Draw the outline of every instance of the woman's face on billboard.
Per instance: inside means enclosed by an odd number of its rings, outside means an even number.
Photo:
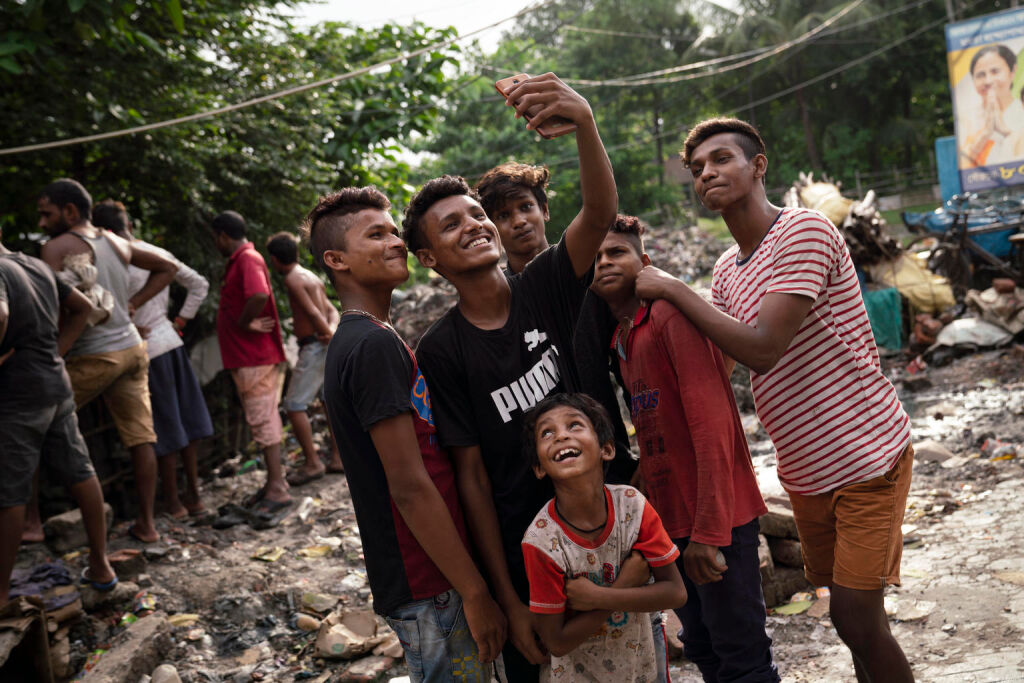
[[[1003,58],[996,52],[988,52],[979,58],[975,65],[972,75],[974,84],[979,95],[985,99],[990,91],[995,90],[1000,96],[1009,94],[1013,80],[1014,72]]]

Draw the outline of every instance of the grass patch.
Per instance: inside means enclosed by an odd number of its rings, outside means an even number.
[[[897,232],[905,230],[901,215],[903,211],[920,213],[933,211],[941,205],[941,201],[936,201],[930,203],[910,206],[897,210],[882,211],[881,213],[887,224]]]
[[[725,241],[731,241],[732,237],[724,220],[721,216],[707,217],[702,216],[698,218],[698,227],[718,239]]]

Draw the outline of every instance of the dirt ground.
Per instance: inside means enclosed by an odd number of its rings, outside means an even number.
[[[914,442],[932,439],[951,453],[917,460],[904,528],[903,585],[887,590],[892,626],[920,681],[986,682],[1024,680],[1024,520],[1020,499],[1024,492],[1024,449],[1018,457],[990,460],[992,439],[1024,447],[1024,358],[1019,349],[980,353],[910,376],[902,369],[907,359],[889,361],[889,373],[912,417]],[[245,525],[215,531],[206,519],[187,524],[161,518],[162,543],[146,551],[147,561],[140,580],[165,614],[196,614],[198,619],[172,629],[173,647],[163,660],[175,665],[183,682],[244,681],[341,680],[349,661],[314,658],[316,633],[296,629],[296,616],[303,611],[369,608],[369,595],[353,509],[344,476],[331,476],[293,490],[295,505],[278,527],[258,532]],[[854,681],[851,661],[821,604],[807,613],[767,617],[776,660],[784,681]],[[95,611],[71,629],[71,669],[80,671],[89,652],[116,642],[122,616],[132,607],[127,598]],[[237,474],[243,459],[235,459],[203,482],[203,498],[211,511],[228,502],[240,503],[263,479],[259,470]],[[770,483],[774,457],[763,429],[749,437],[760,479]],[[673,681],[700,681],[695,666],[679,658],[671,663]],[[126,535],[124,522],[113,529],[112,549],[142,547]],[[18,560],[21,567],[47,557],[45,546],[27,547]],[[385,681],[405,675],[399,659],[378,679]],[[82,563],[80,557],[67,560],[72,567]]]

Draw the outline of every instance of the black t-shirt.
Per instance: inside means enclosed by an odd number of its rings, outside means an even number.
[[[581,389],[603,405],[609,414],[614,434],[616,456],[605,472],[605,482],[611,484],[628,484],[639,463],[631,457],[628,433],[622,419],[618,400],[611,378],[613,374],[619,384],[623,385],[618,363],[610,346],[617,323],[607,304],[598,295],[588,291],[581,310],[574,337],[574,357],[582,384]],[[629,396],[622,387],[628,404]]]
[[[0,256],[0,300],[6,300],[9,311],[9,320],[6,332],[0,343],[0,356],[14,348],[14,354],[0,365],[0,410],[24,411],[53,405],[64,401],[72,395],[70,382],[57,346],[60,303],[71,290],[56,279],[52,270],[43,261],[18,253]]]
[[[527,526],[553,494],[549,480],[538,480],[522,450],[522,421],[524,413],[546,396],[563,391],[579,391],[580,384],[572,353],[572,338],[582,302],[592,277],[592,269],[582,279],[576,276],[564,240],[538,255],[520,274],[508,278],[511,291],[509,318],[501,329],[483,330],[466,321],[456,305],[432,326],[420,341],[416,354],[432,392],[434,414],[443,447],[479,446],[489,475],[510,572],[518,590],[527,589],[520,542]]]
[[[384,615],[409,602],[431,597],[450,589],[451,585],[417,541],[392,501],[384,468],[369,433],[371,427],[382,420],[406,413],[411,413],[425,468],[443,498],[464,543],[469,547],[452,466],[447,454],[438,445],[431,409],[431,398],[412,352],[393,330],[361,315],[344,315],[328,347],[324,383],[324,392],[328,415],[339,447],[355,509],[375,611]]]

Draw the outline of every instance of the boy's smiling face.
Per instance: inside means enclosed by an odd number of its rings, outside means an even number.
[[[437,201],[424,214],[422,220],[423,233],[428,246],[417,251],[417,257],[423,266],[433,268],[445,276],[495,266],[499,261],[501,252],[498,231],[477,201],[467,195],[453,195]]]
[[[510,254],[520,254],[532,256],[546,245],[544,233],[546,222],[549,218],[548,208],[539,205],[535,196],[529,189],[523,188],[505,198],[491,213],[491,217],[499,232],[504,250]]]
[[[535,440],[539,464],[534,466],[536,476],[541,479],[546,475],[551,477],[554,482],[597,473],[598,477],[603,478],[603,462],[613,460],[615,452],[613,443],[600,444],[595,429],[587,416],[573,406],[561,405],[551,409],[539,416],[535,426]]]

